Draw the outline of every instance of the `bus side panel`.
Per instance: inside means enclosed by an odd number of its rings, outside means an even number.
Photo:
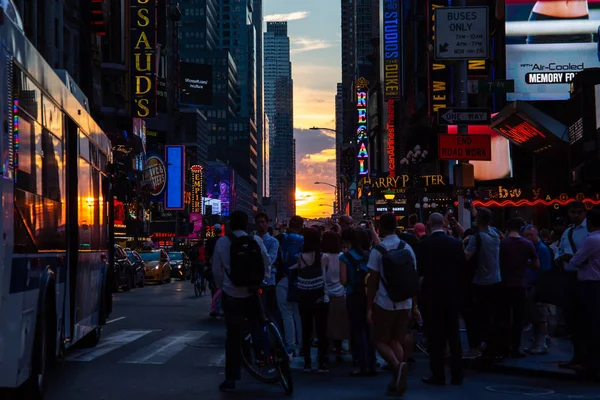
[[[77,288],[89,288],[85,291],[79,289],[76,294],[76,314],[75,318],[76,324],[75,336],[74,341],[78,341],[94,329],[99,325],[99,305],[100,292],[102,284],[102,268],[101,253],[87,253],[81,252],[79,255],[79,260],[77,276]]]

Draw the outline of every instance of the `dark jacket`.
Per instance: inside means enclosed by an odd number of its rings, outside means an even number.
[[[436,232],[419,243],[417,254],[417,263],[420,273],[423,278],[420,296],[420,301],[427,304],[442,304],[450,302],[458,305],[464,292],[464,286],[462,277],[467,263],[465,254],[462,245],[460,241],[442,232]]]

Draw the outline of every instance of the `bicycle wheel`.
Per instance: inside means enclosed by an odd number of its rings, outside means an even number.
[[[270,334],[271,352],[274,358],[274,363],[280,378],[279,382],[287,395],[291,395],[293,392],[293,382],[290,361],[290,357],[285,346],[280,332],[276,325],[272,322],[268,322],[267,328]]]
[[[280,376],[278,369],[273,362],[273,356],[269,357],[266,361],[259,363],[255,356],[253,337],[252,338],[251,329],[246,328],[240,347],[242,358],[242,364],[248,373],[260,382],[273,384],[279,382]],[[266,331],[270,333],[270,330]]]

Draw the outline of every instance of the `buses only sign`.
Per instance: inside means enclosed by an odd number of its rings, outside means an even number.
[[[441,160],[456,160],[491,161],[491,135],[463,135],[439,134],[438,158]]]

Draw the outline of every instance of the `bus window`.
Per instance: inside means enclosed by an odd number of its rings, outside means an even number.
[[[15,99],[18,99],[20,110],[26,112],[37,121],[41,123],[42,121],[42,115],[41,111],[42,103],[41,92],[37,87],[20,69],[21,68],[15,66],[14,71],[14,87]]]
[[[80,154],[85,160],[90,161],[90,144],[89,140],[81,130],[79,132],[79,148]]]
[[[88,162],[81,158],[79,158],[79,172],[78,176],[79,200],[78,211],[79,221],[79,236],[80,250],[91,250],[92,238],[92,233],[90,225],[93,225],[94,205],[93,193],[91,189],[91,185],[92,181],[91,176],[91,167]]]
[[[55,201],[65,203],[66,201],[64,181],[63,147],[61,141],[52,135],[46,129],[42,133],[41,143],[43,155],[42,164],[42,196]]]
[[[18,118],[18,131],[19,145],[18,150],[15,151],[15,168],[17,171],[17,180],[16,184],[18,188],[32,192],[36,192],[35,171],[35,128],[35,124],[20,115]]]
[[[51,132],[56,135],[61,139],[63,138],[63,115],[59,108],[47,98],[44,96],[42,96],[43,120],[42,125],[46,128]]]

